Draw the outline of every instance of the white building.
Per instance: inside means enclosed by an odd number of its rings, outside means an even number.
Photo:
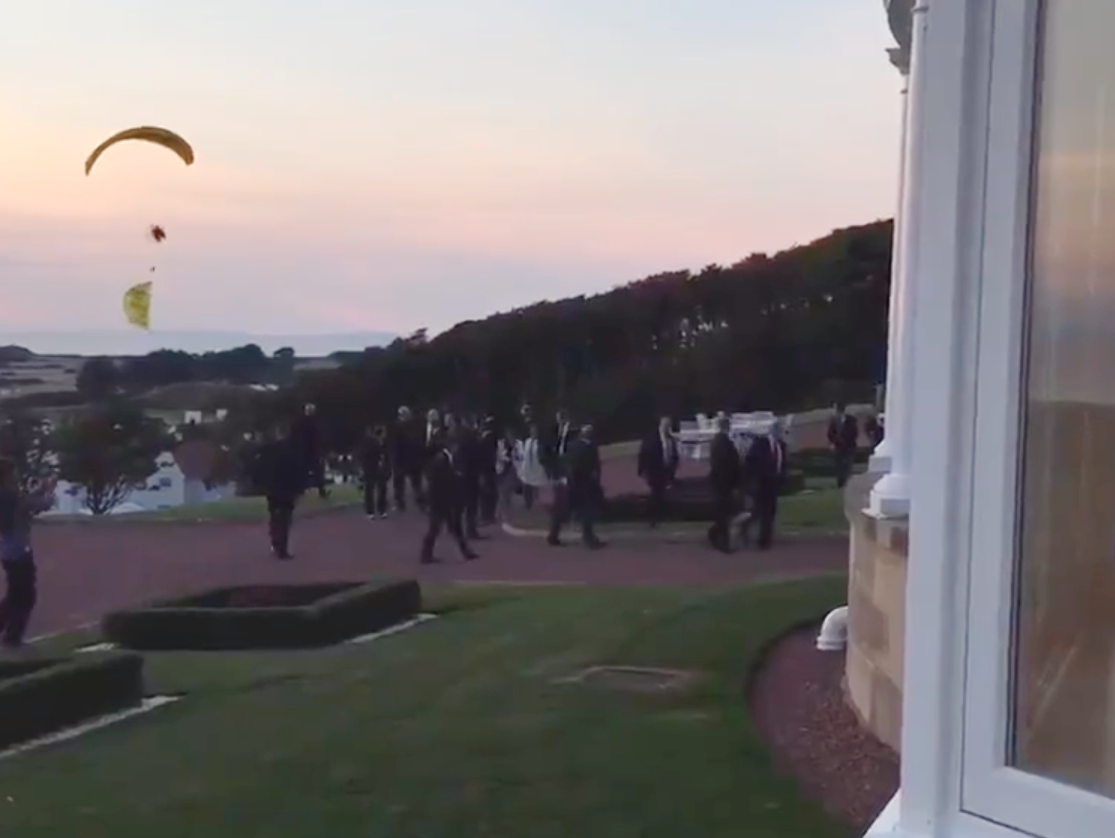
[[[915,838],[1105,838],[1115,835],[1115,240],[1115,76],[1115,2],[1106,0],[894,0],[886,4],[899,45],[893,57],[909,82],[903,197],[897,225],[887,396],[888,436],[875,466],[884,473],[865,502],[871,524],[854,529],[848,660],[849,694],[872,726],[887,727],[860,675],[896,667],[902,720],[895,727],[901,752],[901,790],[869,834]],[[887,599],[883,577],[903,580],[904,590],[889,614],[899,638],[896,654],[864,653],[865,613]],[[906,533],[887,544],[888,557],[871,568],[871,591],[858,588],[865,538],[879,540],[883,530]]]

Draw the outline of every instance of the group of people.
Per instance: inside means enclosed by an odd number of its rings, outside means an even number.
[[[713,520],[708,531],[708,540],[714,548],[723,552],[731,552],[733,526],[745,542],[750,541],[751,526],[758,525],[757,547],[767,550],[772,544],[778,501],[786,469],[787,449],[780,421],[773,423],[768,435],[752,438],[744,449],[731,436],[730,418],[722,414],[716,419],[716,432],[711,442],[709,481],[714,503]],[[669,489],[674,483],[680,461],[679,447],[669,417],[661,417],[657,430],[642,441],[638,456],[638,473],[648,486],[648,516],[650,526],[655,527],[665,518],[668,510]]]
[[[575,427],[566,411],[558,411],[552,426],[543,431],[533,417],[530,405],[524,405],[515,421],[500,430],[492,416],[482,419],[430,409],[422,422],[407,405],[398,408],[395,423],[368,425],[357,454],[365,512],[369,519],[386,518],[391,508],[402,513],[412,504],[429,519],[419,555],[423,563],[435,562],[434,548],[442,530],[449,530],[463,559],[476,559],[471,543],[482,538],[480,528],[504,517],[514,498],[521,495],[526,508],[532,507],[542,487],[551,487],[553,498],[547,543],[560,547],[562,530],[574,516],[581,525],[583,542],[592,549],[602,545],[593,528],[601,496],[599,452],[590,425]],[[291,559],[289,544],[294,509],[300,496],[311,487],[326,494],[321,455],[318,445],[312,404],[291,426],[274,432],[254,455],[251,479],[267,499],[271,548],[276,558]]]
[[[479,528],[505,516],[515,496],[521,494],[528,509],[543,486],[553,487],[553,498],[549,544],[560,545],[562,529],[573,513],[581,523],[583,539],[589,547],[601,546],[593,528],[595,507],[600,495],[599,453],[593,440],[591,425],[575,429],[566,412],[558,411],[552,428],[544,435],[526,404],[514,422],[500,430],[491,415],[483,421],[430,409],[423,424],[406,405],[399,408],[393,428],[382,425],[369,428],[359,455],[366,514],[371,518],[387,516],[390,485],[396,511],[406,511],[409,499],[429,517],[421,549],[421,562],[435,562],[433,549],[443,528],[451,533],[463,558],[477,558],[469,543],[481,538]]]

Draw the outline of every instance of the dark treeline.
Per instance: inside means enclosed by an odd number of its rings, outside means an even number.
[[[256,345],[199,355],[166,349],[137,358],[90,358],[79,374],[76,392],[38,394],[11,401],[11,406],[41,407],[93,402],[114,395],[138,395],[166,385],[194,382],[294,384],[277,394],[260,395],[245,422],[260,428],[307,400],[318,404],[325,445],[336,452],[353,446],[367,421],[390,421],[399,405],[508,417],[525,401],[544,417],[561,404],[596,425],[601,441],[638,437],[658,411],[688,417],[698,412],[807,409],[836,400],[871,400],[873,385],[882,377],[885,354],[892,224],[888,220],[837,231],[822,239],[769,257],[759,253],[729,267],[711,265],[696,273],[677,271],[656,275],[599,295],[544,302],[459,325],[429,340],[424,329],[386,346],[332,356],[341,368],[295,374],[294,351],[282,348],[269,357]],[[190,404],[190,408],[234,406]]]
[[[698,273],[679,271],[656,275],[603,294],[540,303],[457,326],[429,340],[424,330],[384,347],[345,357],[342,370],[310,373],[298,378],[298,397],[316,401],[333,448],[344,448],[367,420],[389,420],[398,405],[509,416],[526,400],[544,416],[560,404],[595,424],[603,441],[640,436],[657,411],[685,417],[701,411],[766,409],[784,411],[814,407],[836,398],[869,400],[882,373],[886,341],[892,223],[883,221],[837,231],[818,241],[771,256],[756,254],[728,268],[712,264]]]

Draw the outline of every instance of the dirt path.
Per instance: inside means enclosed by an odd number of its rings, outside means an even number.
[[[424,581],[560,582],[594,584],[734,584],[759,576],[839,571],[846,566],[846,539],[833,537],[799,538],[785,541],[769,553],[742,552],[728,557],[696,544],[616,543],[593,553],[573,544],[555,549],[537,539],[516,539],[489,527],[489,539],[477,544],[482,559],[468,564],[458,562],[448,541],[438,546],[445,563],[426,567],[416,561],[424,521],[417,513],[373,522],[354,512],[310,518],[296,523],[293,540],[296,560],[282,563],[270,558],[263,524],[157,524],[61,525],[39,528],[35,534],[40,576],[40,604],[31,628],[34,636],[68,629],[100,618],[107,611],[160,597],[218,585],[263,582],[294,582],[408,576]]]

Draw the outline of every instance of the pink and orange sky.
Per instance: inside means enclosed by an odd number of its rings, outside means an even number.
[[[736,260],[755,250],[771,251],[893,213],[896,190],[900,80],[883,53],[890,44],[881,2],[815,0],[411,0],[404,4],[345,0],[196,0],[178,4],[131,0],[36,0],[6,10],[0,45],[0,325],[12,329],[101,329],[121,326],[120,293],[156,264],[155,328],[236,330],[262,333],[433,329],[540,299],[595,292],[654,272]],[[198,162],[188,169],[167,151],[135,142],[111,149],[87,179],[81,166],[90,149],[115,130],[142,123],[181,131],[194,144]],[[144,237],[151,223],[164,225],[170,238],[157,246]]]

